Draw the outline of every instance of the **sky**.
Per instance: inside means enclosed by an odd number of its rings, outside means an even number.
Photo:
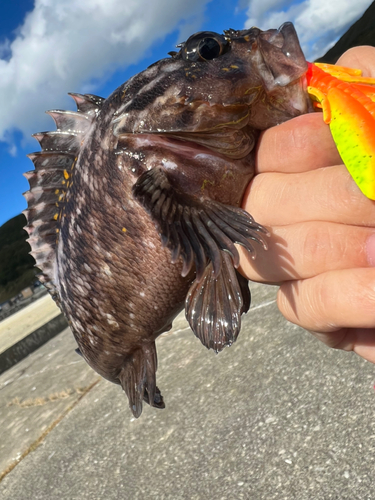
[[[363,13],[371,3],[370,0],[231,0],[72,0],[14,0],[0,2],[0,225],[21,212],[27,205],[22,193],[28,189],[28,184],[22,173],[34,169],[26,154],[40,150],[37,142],[31,137],[32,133],[55,129],[53,121],[44,111],[51,109],[76,109],[67,92],[90,93],[106,97],[129,78],[157,60],[167,56],[168,52],[195,32],[205,30],[220,32],[227,28],[241,29],[256,26],[262,29],[278,28],[284,21],[291,21],[295,24],[306,58],[311,61],[324,54]]]

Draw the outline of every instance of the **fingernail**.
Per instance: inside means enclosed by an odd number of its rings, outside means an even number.
[[[375,267],[375,234],[374,232],[367,240],[366,247],[367,257],[369,265]]]

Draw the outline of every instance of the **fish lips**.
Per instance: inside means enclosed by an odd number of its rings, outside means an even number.
[[[308,66],[300,45],[295,28],[291,22],[286,22],[277,30],[274,29],[260,32],[257,39],[257,45],[263,60],[264,66],[261,72],[265,87],[269,93],[278,87],[284,87],[299,79],[306,73]]]

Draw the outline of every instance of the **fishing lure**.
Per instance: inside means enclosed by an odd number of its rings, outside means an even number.
[[[364,78],[360,70],[326,64],[308,63],[307,80],[309,94],[316,106],[322,109],[324,122],[330,125],[330,130],[340,155],[349,172],[364,195],[375,201],[375,78]]]

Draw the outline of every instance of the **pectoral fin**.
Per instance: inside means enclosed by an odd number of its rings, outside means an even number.
[[[148,211],[159,229],[163,245],[171,249],[173,264],[181,256],[184,262],[182,275],[186,277],[195,262],[196,280],[200,281],[205,273],[207,264],[211,262],[213,275],[215,279],[219,276],[222,268],[224,251],[231,256],[233,266],[237,268],[239,264],[239,255],[234,243],[242,244],[254,257],[255,249],[251,240],[260,244],[266,249],[267,245],[263,235],[268,233],[266,229],[255,221],[247,212],[239,208],[226,205],[219,202],[206,199],[203,200],[180,192],[171,184],[166,173],[161,169],[156,168],[146,172],[140,176],[133,189],[134,196]]]

